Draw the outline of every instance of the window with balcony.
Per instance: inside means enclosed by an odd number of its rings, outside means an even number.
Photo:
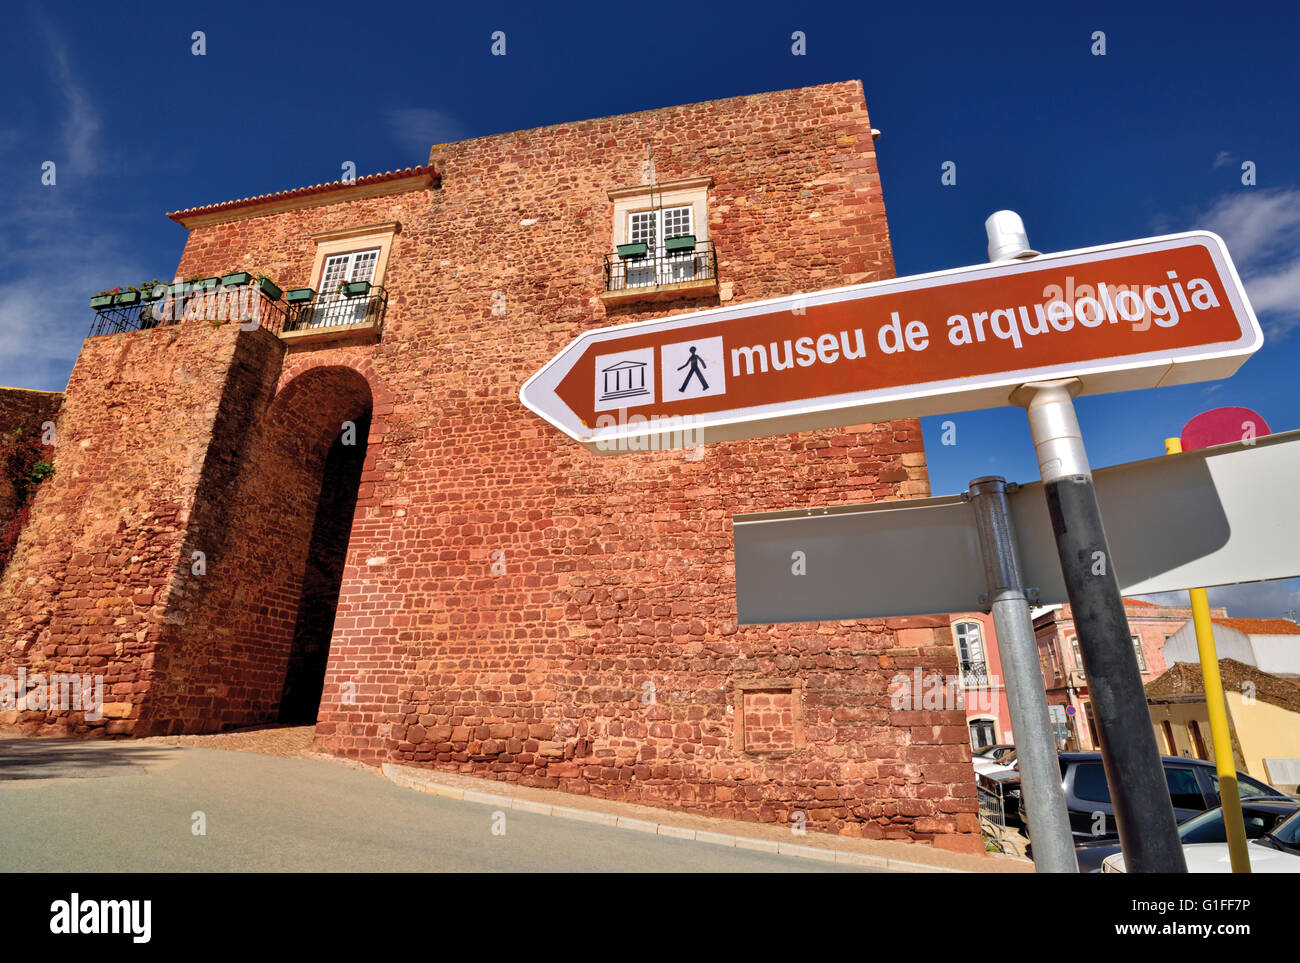
[[[981,687],[989,684],[989,679],[983,644],[981,627],[979,623],[974,621],[963,621],[953,624],[958,650],[960,671],[964,687]]]
[[[384,282],[387,265],[400,227],[394,222],[332,231],[313,235],[317,248],[308,290],[290,292],[284,328],[281,337],[294,343],[363,335],[377,339],[388,303]],[[306,296],[305,300],[294,299],[299,292]]]
[[[603,300],[608,304],[642,300],[662,300],[706,297],[717,292],[717,256],[708,235],[708,177],[691,180],[621,189],[608,192],[614,204],[612,251],[605,256]]]

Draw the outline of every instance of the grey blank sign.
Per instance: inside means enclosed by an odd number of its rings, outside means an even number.
[[[738,615],[741,624],[875,618],[970,611],[981,608],[979,597],[986,591],[973,512],[960,496],[734,516]],[[1296,491],[1300,486],[1300,430],[1172,456],[1163,456],[1099,470],[1093,473],[1115,572],[1127,596],[1300,575],[1300,513],[1295,510]],[[1034,482],[1009,495],[1025,586],[1039,589],[1042,605],[1067,601],[1041,481]]]

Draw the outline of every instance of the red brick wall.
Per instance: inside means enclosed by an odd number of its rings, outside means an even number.
[[[961,711],[890,713],[888,680],[917,664],[948,674],[957,668],[944,620],[737,627],[730,518],[734,513],[928,494],[921,435],[916,420],[711,446],[704,450],[599,458],[574,445],[521,407],[518,386],[572,337],[591,326],[709,306],[718,299],[625,306],[611,319],[601,306],[602,255],[612,247],[610,189],[640,183],[646,141],[652,141],[659,181],[710,174],[709,225],[724,291],[737,302],[891,276],[894,269],[861,84],[853,82],[601,119],[436,147],[442,187],[234,220],[193,230],[178,273],[210,275],[238,267],[271,273],[288,286],[312,284],[313,233],[399,220],[385,283],[391,297],[384,336],[378,345],[289,348],[274,399],[262,408],[262,367],[250,381],[249,443],[228,461],[239,508],[229,514],[234,577],[197,600],[166,668],[165,694],[150,695],[151,728],[226,726],[268,711],[274,668],[286,665],[323,459],[362,379],[374,409],[316,734],[322,748],[369,761],[392,759],[584,793],[774,821],[803,810],[814,827],[858,835],[932,839],[943,845],[980,849],[966,734]],[[806,745],[771,755],[733,745],[736,686],[777,678],[798,680]],[[206,634],[222,641],[201,667]],[[178,540],[169,533],[156,550],[176,553]]]

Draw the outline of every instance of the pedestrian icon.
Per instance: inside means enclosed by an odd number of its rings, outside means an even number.
[[[698,377],[703,391],[707,393],[709,386],[700,368],[707,367],[707,363],[698,355],[696,346],[690,346],[689,351],[689,358],[687,362],[677,368],[678,372],[689,366],[690,370],[678,391],[684,393],[692,377]]]
[[[726,394],[726,363],[723,342],[721,337],[705,337],[666,345],[661,348],[661,389],[663,402],[681,401]]]

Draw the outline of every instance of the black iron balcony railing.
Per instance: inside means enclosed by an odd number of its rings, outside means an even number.
[[[96,309],[89,336],[127,332],[177,324],[182,320],[217,321],[259,325],[276,335],[285,332],[367,325],[377,331],[383,325],[388,296],[382,287],[371,287],[367,293],[351,296],[341,294],[318,295],[310,301],[290,303],[283,299],[271,300],[257,286],[249,285],[174,295],[170,293],[151,300],[139,300],[131,304],[113,304]]]
[[[320,293],[311,301],[288,304],[285,312],[283,331],[292,332],[362,325],[368,325],[376,329],[381,329],[387,306],[387,293],[383,287],[371,286],[367,293],[350,296],[342,293],[326,295]]]
[[[272,301],[256,287],[250,285],[174,295],[170,292],[155,299],[139,300],[132,304],[114,304],[97,309],[91,325],[90,336],[149,329],[176,324],[184,320],[229,321],[246,325],[254,321],[274,333],[278,333],[284,322],[286,306],[282,301]]]
[[[963,683],[966,687],[982,687],[987,685],[989,680],[987,665],[984,661],[962,660],[960,664],[960,670]]]
[[[649,250],[641,254],[605,254],[605,292],[648,290],[693,281],[717,280],[717,252],[710,241],[696,243],[691,250]]]

